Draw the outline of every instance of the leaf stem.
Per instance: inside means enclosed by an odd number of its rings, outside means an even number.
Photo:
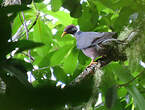
[[[125,86],[127,86],[139,77],[145,72],[145,70],[144,70],[141,72],[136,76],[132,79],[127,82],[128,83],[121,84],[117,86],[119,88]]]

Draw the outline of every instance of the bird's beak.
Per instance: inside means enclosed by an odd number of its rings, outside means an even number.
[[[68,33],[64,31],[61,36],[62,37],[63,37]]]

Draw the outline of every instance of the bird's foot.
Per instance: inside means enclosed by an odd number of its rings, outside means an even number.
[[[87,67],[87,68],[91,66],[91,65],[98,64],[98,62],[92,61],[91,62]]]

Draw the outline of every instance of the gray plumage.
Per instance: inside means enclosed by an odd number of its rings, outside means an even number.
[[[94,60],[96,57],[105,55],[105,50],[104,45],[106,45],[111,42],[114,41],[115,41],[117,40],[111,37],[113,36],[117,33],[113,32],[81,32],[79,31],[75,33],[74,36],[76,37],[77,43],[77,48],[82,50],[83,53],[87,56]]]

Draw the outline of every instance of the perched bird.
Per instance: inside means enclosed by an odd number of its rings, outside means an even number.
[[[115,50],[116,46],[115,48],[113,45],[121,42],[114,38],[112,37],[116,36],[116,33],[114,32],[84,32],[78,31],[77,27],[73,25],[68,25],[64,30],[64,31],[61,37],[62,37],[67,34],[71,34],[75,36],[77,43],[77,48],[81,50],[84,54],[92,59],[91,63],[88,65],[96,64],[95,59],[100,56],[104,57],[105,56],[109,57],[113,57],[113,55],[117,54],[115,53],[119,54],[118,51],[114,51],[116,52],[112,51]]]

